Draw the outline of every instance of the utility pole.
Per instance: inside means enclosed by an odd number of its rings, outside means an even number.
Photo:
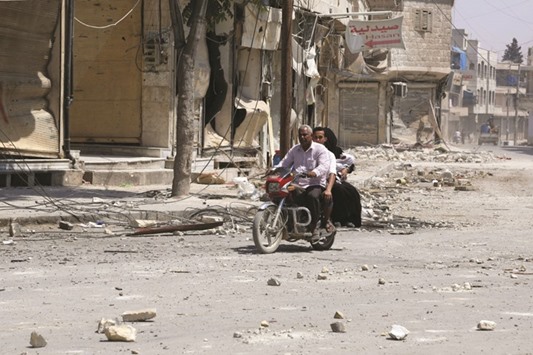
[[[282,157],[286,154],[290,147],[290,135],[291,131],[290,126],[290,120],[292,108],[292,100],[293,96],[292,83],[292,28],[293,0],[284,0],[282,10],[281,46],[281,62],[282,67],[281,72],[281,86],[280,143],[280,153]]]
[[[507,91],[506,100],[506,107],[507,111],[506,116],[506,139],[505,137],[506,144],[509,144],[509,109],[510,91],[508,87]]]
[[[514,120],[514,128],[513,145],[517,146],[518,133],[517,135],[518,125],[518,111],[519,95],[520,73],[521,72],[520,67],[520,63],[518,63],[518,72],[516,88],[516,92],[514,102],[515,111]]]
[[[64,53],[63,74],[63,96],[62,100],[63,116],[63,151],[68,159],[73,160],[71,149],[70,124],[70,109],[73,99],[73,44],[74,22],[74,0],[67,0],[63,3],[64,9],[63,30],[65,34],[63,47]]]

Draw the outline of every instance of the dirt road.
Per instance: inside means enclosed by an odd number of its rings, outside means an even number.
[[[229,235],[196,234],[129,237],[86,233],[57,233],[55,229],[16,240],[16,245],[0,245],[0,354],[7,354],[298,354],[533,354],[530,337],[533,326],[533,233],[533,151],[530,147],[498,148],[481,146],[481,150],[492,150],[496,160],[490,163],[413,161],[402,164],[427,171],[445,169],[469,179],[473,187],[462,191],[450,186],[433,186],[432,181],[411,181],[393,188],[365,187],[367,195],[380,195],[394,216],[413,217],[420,221],[433,221],[408,231],[394,227],[340,230],[332,251],[314,252],[307,243],[283,244],[274,255],[260,255],[255,252],[249,227]],[[105,335],[95,332],[100,318],[118,318],[123,312],[156,307],[157,315],[152,321],[131,323],[137,330],[136,342],[107,342]],[[388,333],[393,325],[401,325],[410,331],[404,341],[391,340]],[[28,347],[31,331],[39,332],[48,342],[47,347],[35,349]],[[475,329],[481,319],[496,322],[495,331],[482,331]],[[345,325],[346,333],[333,333],[330,324],[339,321]],[[280,286],[270,286],[266,283],[272,278],[279,280]],[[381,178],[382,183],[398,178],[393,174]],[[359,168],[376,162],[360,159]],[[335,312],[343,313],[345,319],[334,319]]]

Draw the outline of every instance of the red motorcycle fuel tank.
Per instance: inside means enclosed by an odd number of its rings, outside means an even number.
[[[265,185],[265,189],[269,196],[271,200],[279,199],[288,196],[288,191],[282,191],[282,187],[293,180],[293,175],[289,174],[285,176],[277,175],[272,175],[267,177]]]

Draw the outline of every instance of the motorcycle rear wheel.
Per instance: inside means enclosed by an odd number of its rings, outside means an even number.
[[[322,238],[317,242],[313,243],[311,243],[311,245],[314,250],[320,251],[329,250],[332,246],[335,240],[336,233],[336,229],[328,235]]]
[[[284,225],[282,215],[278,220],[275,226],[273,224],[277,209],[277,206],[270,206],[265,209],[257,212],[254,218],[253,225],[253,237],[255,246],[260,253],[267,254],[275,252],[279,246],[280,242],[281,242],[284,230]]]

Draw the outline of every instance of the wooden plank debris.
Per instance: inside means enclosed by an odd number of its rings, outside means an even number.
[[[171,233],[177,231],[182,231],[205,230],[215,228],[222,226],[224,222],[220,221],[221,222],[215,222],[196,224],[191,224],[173,225],[157,227],[149,227],[139,228],[135,230],[135,232],[128,234],[129,236],[136,235],[156,234],[165,233]]]

